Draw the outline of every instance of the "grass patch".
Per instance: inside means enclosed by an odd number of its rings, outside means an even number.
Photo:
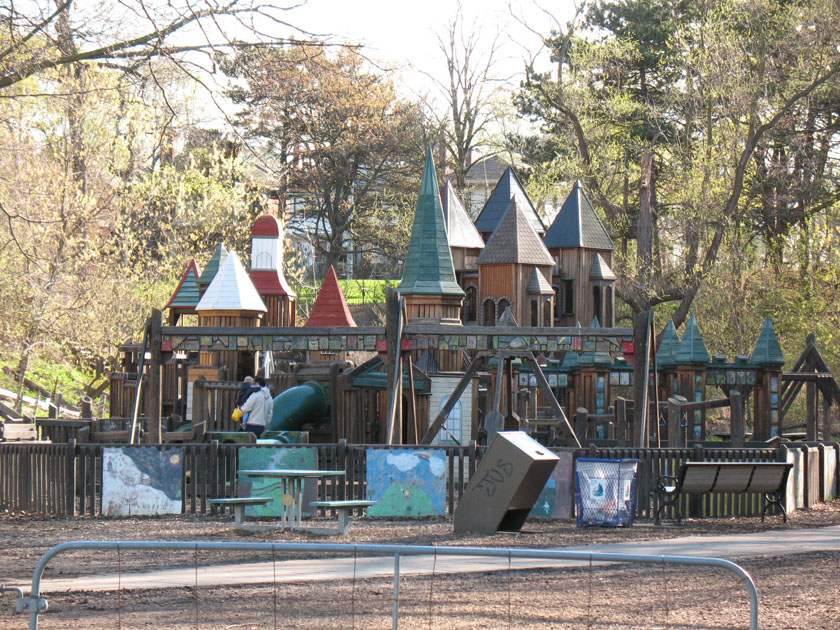
[[[399,280],[368,279],[345,279],[338,282],[344,294],[348,304],[385,303],[386,290],[390,287],[395,287],[399,284]],[[320,285],[318,288],[300,287],[297,291],[300,301],[314,301],[320,289]]]

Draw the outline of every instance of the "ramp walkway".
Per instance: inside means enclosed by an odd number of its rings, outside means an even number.
[[[286,560],[202,565],[195,567],[166,569],[143,572],[128,572],[72,578],[44,579],[41,586],[43,593],[74,591],[106,591],[120,589],[152,589],[194,586],[235,585],[278,582],[283,583],[329,580],[358,579],[392,576],[394,559],[389,556],[370,557]],[[660,540],[592,545],[563,548],[568,551],[649,555],[681,555],[714,557],[732,560],[747,558],[840,550],[840,525],[813,529],[779,530],[746,534],[703,536],[693,536]],[[414,575],[494,571],[552,567],[573,567],[588,564],[577,561],[545,561],[537,559],[515,559],[487,558],[460,556],[405,556],[401,558],[401,575]],[[500,546],[497,540],[488,539],[488,545]],[[29,584],[18,583],[21,588],[28,590]]]

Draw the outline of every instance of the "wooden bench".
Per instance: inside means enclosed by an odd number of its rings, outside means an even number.
[[[245,508],[248,506],[260,506],[265,505],[274,499],[267,497],[236,497],[234,498],[222,498],[208,499],[206,503],[214,505],[232,506],[234,511],[235,523],[235,528],[250,531],[263,531],[271,528],[271,526],[245,525]]]
[[[365,500],[335,500],[331,501],[313,501],[309,504],[313,507],[321,507],[336,510],[338,517],[337,529],[319,528],[310,528],[308,531],[315,533],[320,533],[344,535],[347,533],[349,526],[349,517],[352,510],[360,508],[366,508],[376,503],[375,501]]]
[[[686,462],[680,467],[677,476],[660,476],[654,491],[656,507],[655,524],[659,524],[661,511],[670,506],[675,512],[678,524],[682,521],[678,503],[680,495],[716,493],[763,493],[767,502],[762,511],[762,522],[769,508],[776,506],[780,509],[786,523],[786,512],[782,502],[786,488],[787,479],[793,464],[782,462]]]
[[[0,423],[0,438],[4,441],[8,442],[15,441],[38,441],[37,427],[35,423],[11,422]]]

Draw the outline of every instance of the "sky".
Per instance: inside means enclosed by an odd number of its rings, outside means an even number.
[[[457,8],[456,0],[308,0],[306,4],[289,12],[287,17],[291,23],[315,35],[335,37],[336,41],[365,44],[368,55],[388,67],[398,67],[405,88],[416,93],[429,89],[428,74],[446,73],[445,61],[438,47],[437,33],[444,33]],[[498,31],[501,48],[495,71],[515,86],[521,78],[525,57],[541,48],[538,33],[546,33],[551,29],[553,15],[565,23],[574,12],[573,0],[541,1],[543,6],[552,6],[550,16],[533,0],[462,0],[462,13],[467,25],[476,24],[484,44],[489,48]],[[513,18],[512,12],[521,19]]]

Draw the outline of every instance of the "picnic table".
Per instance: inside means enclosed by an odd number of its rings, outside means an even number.
[[[325,478],[343,476],[346,472],[339,470],[270,469],[261,470],[254,469],[246,469],[237,471],[240,475],[259,478],[276,479],[281,486],[282,498],[280,514],[281,514],[281,529],[290,528],[302,528],[302,516],[304,485],[305,479],[318,478]]]

